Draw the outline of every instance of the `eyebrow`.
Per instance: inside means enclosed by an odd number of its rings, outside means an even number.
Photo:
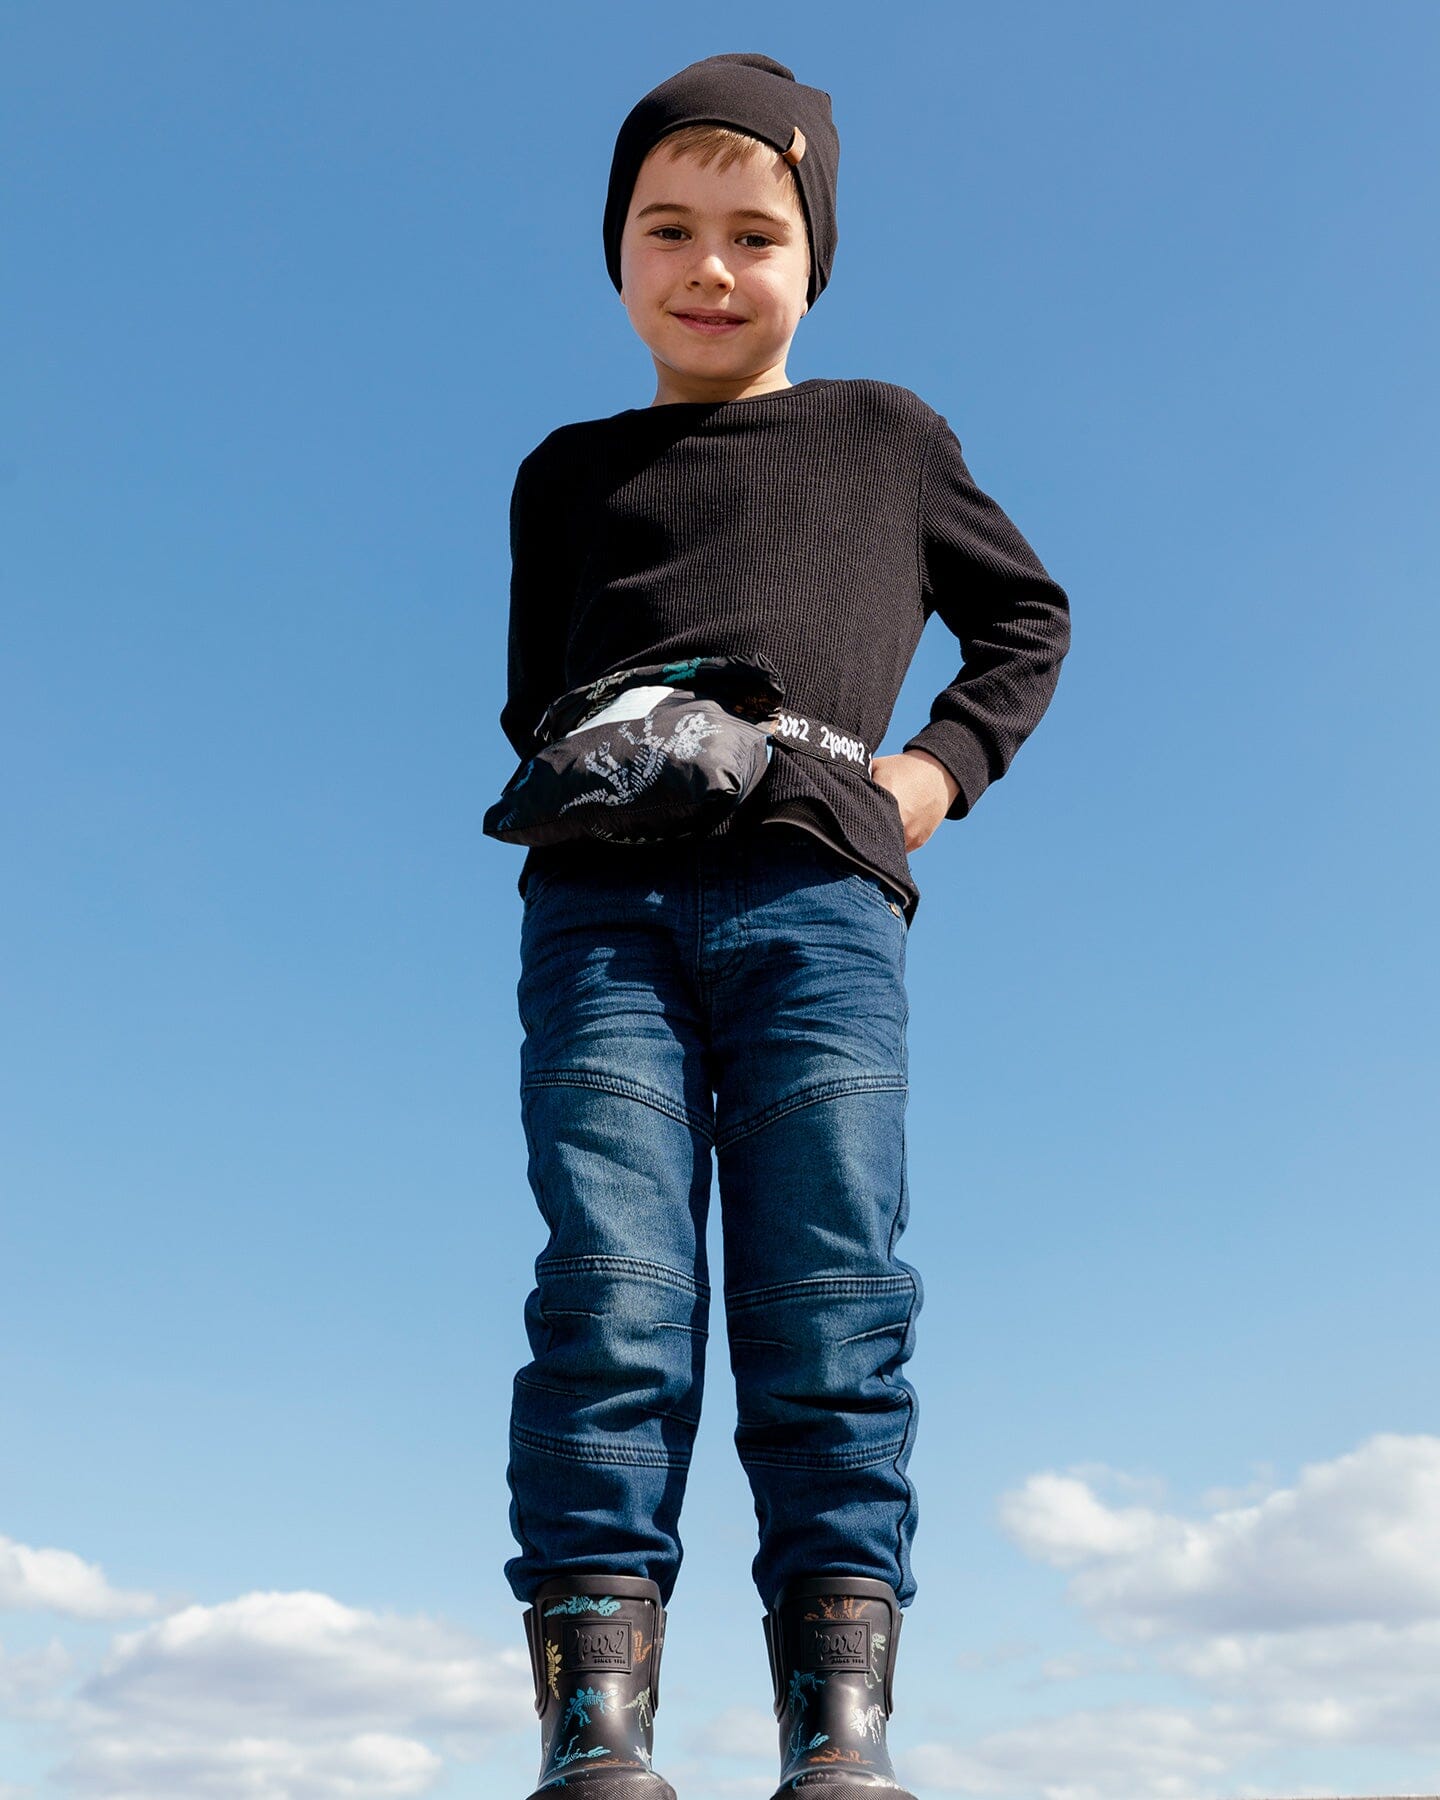
[[[733,218],[750,218],[763,220],[777,226],[788,228],[790,222],[779,216],[761,209],[747,209],[733,209],[729,215]],[[680,203],[666,202],[654,202],[640,209],[636,216],[637,220],[656,212],[666,211],[692,215],[694,210]]]

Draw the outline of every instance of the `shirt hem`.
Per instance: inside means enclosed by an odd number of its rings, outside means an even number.
[[[880,880],[902,905],[909,912],[910,895],[900,888],[890,875],[844,848],[812,825],[793,816],[775,815],[759,820],[760,825],[781,825],[804,831],[829,847],[845,860]]]

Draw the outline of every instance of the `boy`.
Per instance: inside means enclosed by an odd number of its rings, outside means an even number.
[[[515,1375],[508,1475],[517,1555],[505,1571],[524,1612],[543,1741],[536,1797],[579,1788],[591,1800],[674,1800],[651,1760],[664,1620],[682,1556],[678,1522],[703,1385],[710,1295],[705,1240],[713,1150],[721,1192],[727,1337],[739,1408],[735,1442],[755,1498],[760,1546],[754,1562],[780,1732],[780,1788],[840,1800],[883,1791],[905,1800],[885,1743],[900,1614],[912,1599],[916,1493],[906,1474],[918,1408],[904,1375],[924,1290],[894,1247],[905,1227],[906,941],[919,898],[906,857],[999,777],[1048,705],[1069,640],[1067,598],[1002,511],[974,486],[947,421],[907,389],[873,379],[787,381],[785,363],[795,328],[830,277],[839,146],[827,96],[764,55],[738,53],[693,63],[639,101],[617,137],[605,217],[606,266],[657,373],[651,405],[556,429],[522,462],[513,491],[509,690],[500,724],[522,759],[541,748],[533,727],[555,696],[612,670],[692,655],[765,653],[786,680],[786,704],[877,744],[930,612],[957,634],[965,663],[901,753],[834,767],[776,741],[764,781],[707,836],[640,848],[592,842],[530,850],[521,873],[522,1108],[531,1186],[550,1233],[524,1313],[533,1360]],[[711,1687],[717,1711],[735,1698],[722,1665]]]

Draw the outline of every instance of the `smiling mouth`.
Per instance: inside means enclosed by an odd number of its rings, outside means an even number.
[[[687,323],[709,326],[734,326],[746,322],[738,316],[720,313],[686,312],[677,312],[671,315]]]

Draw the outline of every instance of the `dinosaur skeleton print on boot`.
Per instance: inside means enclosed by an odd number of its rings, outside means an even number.
[[[886,1742],[886,1724],[893,1707],[893,1667],[902,1615],[892,1587],[878,1579],[841,1575],[800,1578],[788,1583],[764,1619],[774,1685],[774,1708],[780,1727],[781,1777],[773,1800],[799,1792],[817,1800],[915,1799],[896,1777]]]
[[[653,1728],[665,1618],[658,1585],[641,1577],[576,1571],[547,1581],[538,1588],[524,1616],[542,1738],[541,1769],[530,1800],[571,1800],[677,1800],[673,1788],[652,1768]]]

